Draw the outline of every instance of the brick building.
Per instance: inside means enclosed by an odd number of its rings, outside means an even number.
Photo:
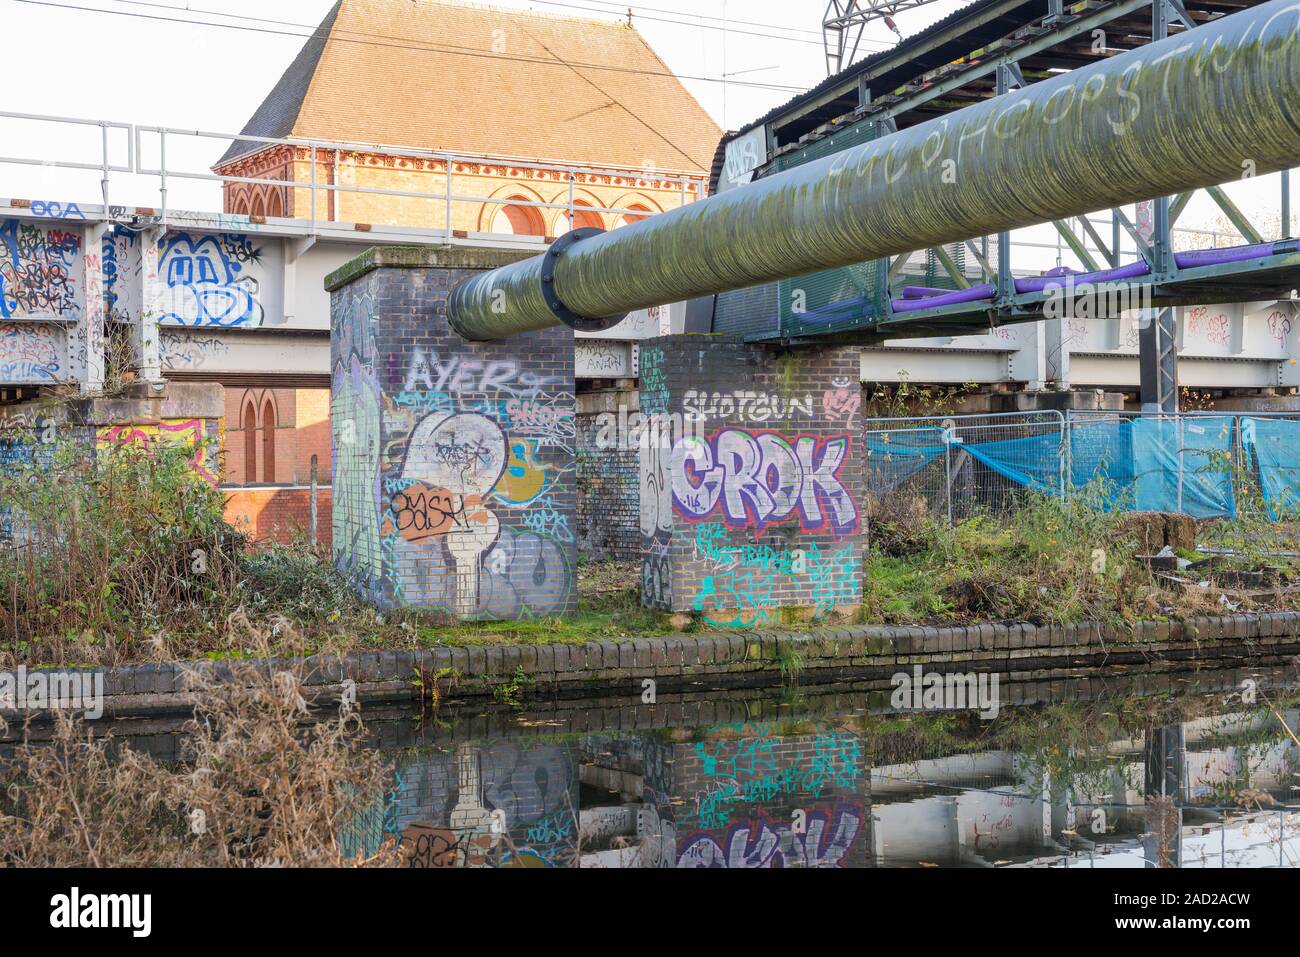
[[[213,169],[220,175],[260,181],[224,183],[226,213],[371,225],[454,230],[457,235],[490,234],[553,238],[575,227],[614,228],[703,196],[720,130],[634,28],[623,24],[432,0],[339,0],[241,131],[248,136],[316,142],[316,146],[236,139]],[[308,526],[306,484],[314,455],[322,484],[330,481],[329,390],[263,378],[252,384],[226,381],[225,482],[231,495],[228,518],[258,537],[284,538],[288,528]],[[321,539],[329,539],[328,498],[317,501]],[[323,328],[323,316],[307,321]]]
[[[242,131],[250,136],[384,145],[384,150],[235,141],[214,168],[217,174],[284,182],[226,182],[224,204],[227,212],[388,225],[444,227],[449,191],[454,230],[552,237],[568,231],[570,197],[574,208],[573,225],[612,228],[679,205],[705,184],[720,130],[643,39],[628,25],[429,0],[339,0]],[[314,211],[311,190],[283,184],[316,184]]]

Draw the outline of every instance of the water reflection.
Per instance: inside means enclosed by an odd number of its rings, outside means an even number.
[[[413,867],[1285,867],[1300,863],[1300,748],[1290,730],[1300,729],[1300,685],[1295,670],[1219,671],[1014,684],[997,721],[981,721],[972,713],[892,711],[887,690],[826,686],[773,693],[759,688],[661,697],[655,706],[622,699],[531,702],[521,710],[451,702],[436,713],[366,708],[369,743],[393,762],[387,786],[339,836],[346,854],[372,854],[390,838],[406,846]],[[129,742],[163,756],[179,752],[179,737],[158,723],[141,723]],[[1258,684],[1259,701],[1243,701],[1239,690],[1248,676]]]
[[[1174,679],[1182,694],[1153,693],[1139,681],[1068,695],[1059,682],[1020,689],[1028,705],[1007,709],[997,722],[982,722],[970,715],[891,712],[885,694],[819,689],[773,698],[760,692],[696,703],[718,716],[702,724],[687,697],[657,706],[631,707],[614,702],[556,702],[517,713],[444,710],[421,725],[408,716],[370,719],[379,745],[395,760],[391,787],[343,837],[349,850],[373,851],[388,836],[410,846],[412,866],[659,867],[1192,867],[1295,866],[1300,857],[1300,749],[1283,724],[1300,728],[1300,710],[1242,703],[1236,672],[1212,672]],[[1295,673],[1283,671],[1257,676],[1270,703],[1282,702]]]

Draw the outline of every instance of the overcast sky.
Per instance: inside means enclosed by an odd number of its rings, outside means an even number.
[[[228,133],[240,130],[334,0],[0,0],[0,37],[4,37],[6,80],[0,98],[0,111],[56,115]],[[700,79],[683,81],[720,125],[735,129],[826,77],[820,25],[825,0],[646,0],[645,5],[632,4],[634,24],[675,73]],[[98,163],[100,130],[0,120],[0,155]],[[0,163],[0,196],[98,201],[98,174]],[[494,6],[524,8],[552,14],[625,20],[628,4],[595,0],[496,0]],[[168,138],[168,165],[203,173],[224,147],[224,141],[195,139],[185,142]],[[169,185],[172,208],[218,209],[219,191],[214,183],[174,180]],[[157,180],[115,175],[112,202],[131,205],[158,204]],[[965,4],[959,0],[937,0],[921,9],[900,13],[895,20],[907,37]],[[1270,177],[1271,189],[1250,189],[1234,183],[1233,192],[1253,216],[1277,218],[1276,177]],[[896,38],[882,23],[867,27],[859,57],[892,45]],[[1207,224],[1215,212],[1199,203],[1186,213],[1186,224]],[[111,152],[116,161],[126,162],[125,136],[113,131]],[[142,154],[146,162],[156,158],[155,140],[147,137]]]

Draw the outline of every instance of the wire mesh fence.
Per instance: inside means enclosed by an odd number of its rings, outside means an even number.
[[[1156,415],[1125,411],[1070,411],[1067,415],[1053,410],[1022,413],[868,419],[864,429],[866,487],[872,508],[901,497],[921,501],[932,515],[955,523],[978,513],[1007,513],[1028,490],[1059,496],[1085,495],[1102,508],[1181,512],[1200,518],[1248,516],[1273,520],[1300,517],[1300,413],[1202,412]]]
[[[1070,411],[1067,421],[1067,488],[1077,489],[1101,479],[1117,490],[1114,506],[1134,509],[1182,512],[1198,518],[1245,517],[1275,520],[1300,516],[1300,413],[1194,411],[1170,415],[1149,415],[1127,411]]]
[[[1026,486],[1052,493],[1063,493],[1066,426],[1064,415],[1055,411],[952,416],[868,419],[864,436],[867,493],[879,504],[898,496],[919,497],[933,515],[957,522],[977,512],[1008,511]]]

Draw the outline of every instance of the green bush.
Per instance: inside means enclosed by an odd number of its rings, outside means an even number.
[[[15,642],[75,640],[84,645],[130,643],[181,619],[195,619],[201,624],[211,606],[231,591],[235,561],[244,541],[223,522],[224,496],[194,470],[195,447],[156,442],[150,449],[138,444],[103,444],[95,448],[82,437],[70,437],[54,443],[33,445],[30,461],[0,471],[0,502],[4,502],[7,540],[0,545],[0,593],[4,594],[0,638]]]

